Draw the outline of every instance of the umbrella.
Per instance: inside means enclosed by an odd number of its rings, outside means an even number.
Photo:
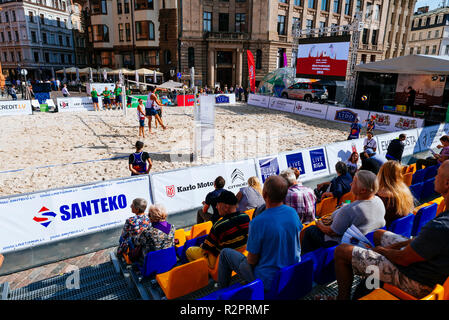
[[[80,69],[76,68],[76,81],[79,82],[80,81],[79,74],[79,70]]]
[[[56,78],[55,75],[54,67],[51,68],[52,78],[55,79]]]
[[[157,75],[162,75],[162,73],[155,71],[149,69],[143,68],[135,70],[137,71],[139,75],[150,75],[154,73],[155,72],[156,72]]]
[[[117,69],[107,73],[117,75],[123,74],[126,75],[132,75],[133,73],[133,71],[125,68],[119,68],[121,69]]]
[[[92,82],[93,82],[93,77],[92,68],[89,67],[89,81]]]
[[[183,85],[183,83],[172,81],[174,80],[170,80],[162,84],[157,86],[158,88],[171,89],[182,89]]]
[[[135,79],[137,83],[138,84],[136,84],[138,88],[139,86],[139,77],[138,70],[135,70]]]
[[[155,70],[153,70],[153,83],[157,84],[157,75]]]
[[[106,69],[103,69],[103,76],[105,83],[107,80],[107,73]]]
[[[123,84],[123,74],[121,69],[119,72],[119,81],[122,86]]]
[[[64,72],[63,70],[64,75],[63,78],[63,82],[66,82],[67,81],[66,74],[66,70],[64,66]]]

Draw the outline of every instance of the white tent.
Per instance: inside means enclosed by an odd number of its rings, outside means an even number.
[[[172,80],[170,80],[162,84],[157,86],[158,88],[173,89],[182,89],[183,87],[183,83],[176,82]]]
[[[449,75],[449,56],[414,55],[409,55],[396,58],[364,64],[360,64],[355,67],[355,71],[360,72],[391,73],[400,74],[428,74]]]
[[[141,69],[137,69],[138,74],[141,75],[152,75],[154,74],[154,70],[152,70],[144,68],[139,68]],[[161,72],[157,72],[156,70],[156,74],[159,75],[164,75]]]

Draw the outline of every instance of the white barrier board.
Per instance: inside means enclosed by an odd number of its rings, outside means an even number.
[[[259,95],[253,94],[249,94],[248,101],[248,105],[256,106],[260,107],[269,108],[270,98],[270,96]]]
[[[32,109],[31,104],[29,100],[12,100],[10,101],[0,101],[0,116],[15,115],[31,115],[32,113]]]
[[[270,100],[269,107],[271,109],[292,113],[293,113],[295,108],[296,104],[295,100],[276,98],[272,97]]]
[[[130,208],[132,201],[136,198],[145,198],[150,204],[150,188],[148,175],[120,180],[101,182],[86,186],[74,187],[0,199],[0,248],[0,252],[8,252],[84,234],[123,225],[127,218],[133,215]]]
[[[154,202],[163,204],[166,207],[168,214],[189,210],[202,206],[207,194],[214,190],[214,182],[217,177],[221,175],[225,180],[225,189],[237,193],[240,187],[246,186],[248,178],[256,175],[254,159],[240,161],[223,163],[214,165],[194,167],[162,173],[156,173],[151,175],[151,182]]]
[[[418,131],[415,129],[411,130],[407,130],[399,132],[388,133],[377,136],[377,141],[378,145],[377,149],[377,153],[381,155],[381,156],[385,156],[387,152],[388,146],[391,140],[398,138],[400,133],[404,133],[407,137],[405,141],[404,140],[405,145],[403,153],[403,157],[417,153],[421,151],[418,141]]]
[[[93,111],[95,110],[93,105],[92,98],[90,97],[71,97],[67,98],[57,98],[58,112],[74,112],[89,111]],[[99,101],[98,103],[101,110],[102,106],[102,99],[98,99]]]
[[[376,116],[376,121],[375,130],[377,129],[391,132],[405,130],[414,129],[422,127],[424,123],[424,119],[414,118],[400,115],[383,113],[377,112],[370,112],[369,117]]]
[[[322,119],[326,119],[327,112],[328,108],[328,105],[324,104],[319,104],[300,101],[296,101],[295,110],[294,108],[294,113],[297,114],[310,117]]]
[[[327,155],[329,164],[329,170],[331,174],[336,174],[335,166],[337,162],[341,161],[346,162],[352,154],[353,150],[359,153],[363,151],[363,146],[364,138],[359,138],[361,139],[356,139],[339,142],[330,144],[326,146]],[[361,165],[361,161],[359,158],[359,165]]]
[[[433,126],[418,129],[418,142],[420,147],[420,151],[425,151],[431,149],[436,149],[437,145],[441,144],[440,138],[444,135],[447,135],[449,132],[449,123],[441,123],[441,124]]]
[[[340,107],[330,106],[329,104],[326,117],[327,120],[350,124],[358,117],[360,117],[360,122],[369,118],[369,111],[356,109],[352,109],[344,107]]]

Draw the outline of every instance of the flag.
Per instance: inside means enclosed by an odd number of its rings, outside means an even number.
[[[250,90],[253,94],[255,91],[255,66],[254,59],[253,55],[250,50],[247,50],[248,69],[249,75],[250,86]]]
[[[287,67],[288,67],[287,56],[286,52],[284,50],[283,55],[284,61],[284,65],[282,66]]]

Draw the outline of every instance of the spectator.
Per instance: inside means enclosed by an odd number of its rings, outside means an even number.
[[[352,178],[354,176],[359,167],[358,164],[359,156],[357,152],[352,152],[350,157],[349,158],[346,162],[346,165],[348,169],[348,171]]]
[[[367,170],[372,172],[377,175],[379,171],[381,166],[387,161],[385,158],[378,155],[372,149],[368,148],[361,155],[362,165],[360,169],[363,170]]]
[[[352,178],[348,171],[347,167],[345,163],[341,161],[336,163],[335,168],[338,176],[330,181],[321,183],[317,185],[317,187],[314,191],[318,202],[327,197],[333,197],[337,198],[337,201],[345,194],[350,191],[351,187]]]
[[[127,219],[123,228],[122,233],[119,240],[119,246],[117,250],[117,255],[128,254],[129,245],[133,243],[133,238],[139,234],[145,229],[149,226],[150,221],[144,212],[147,206],[147,201],[141,198],[137,198],[133,200],[131,206],[131,210],[135,215]]]
[[[351,125],[350,129],[350,133],[347,139],[347,140],[358,139],[362,128],[362,126],[360,123],[360,118],[358,117],[356,117]]]
[[[70,95],[68,89],[67,90],[67,86],[68,85],[64,84],[62,89],[61,91],[64,97],[68,97]]]
[[[262,187],[260,181],[257,177],[253,176],[248,179],[248,186],[240,189],[236,196],[238,200],[238,211],[242,212],[259,207],[265,203],[262,196]]]
[[[0,268],[1,268],[4,261],[4,257],[1,253],[0,255]]]
[[[239,94],[240,100],[238,101],[244,101],[245,99],[245,91],[242,86],[239,86]]]
[[[393,160],[401,162],[404,149],[405,145],[404,141],[406,140],[406,136],[405,134],[401,134],[400,133],[399,138],[391,140],[391,141],[388,146],[387,150],[386,157],[389,160]]]
[[[152,162],[148,152],[143,152],[144,143],[140,141],[137,141],[135,145],[136,148],[136,152],[130,155],[129,158],[129,169],[131,172],[131,176],[137,175],[148,174],[152,167]],[[147,167],[147,163],[148,161],[148,165]]]
[[[249,282],[257,278],[262,280],[264,285],[264,290],[269,290],[273,279],[279,269],[292,265],[299,262],[301,250],[299,237],[302,225],[296,212],[291,208],[283,204],[283,202],[288,191],[288,184],[286,180],[279,176],[269,176],[264,184],[263,191],[263,195],[266,205],[266,210],[256,217],[251,221],[246,250],[248,251],[247,259],[242,253],[229,248],[225,248],[221,251],[219,265],[219,272],[218,274],[219,286],[223,288],[228,286],[231,278],[231,274],[233,270],[243,279]]]
[[[10,96],[11,94],[12,100],[17,100],[17,93],[15,89],[15,85],[12,85],[12,86],[9,91]]]
[[[246,247],[250,219],[248,215],[240,212],[237,208],[237,197],[231,191],[223,190],[218,197],[216,201],[217,210],[222,218],[214,224],[204,242],[200,247],[191,247],[186,251],[186,255],[189,261],[192,261],[204,257],[208,260],[209,268],[213,269],[215,266],[217,258],[223,248],[231,248],[242,252]]]
[[[146,255],[150,252],[169,248],[175,246],[175,240],[174,236],[176,231],[174,225],[170,224],[166,221],[167,217],[166,209],[161,205],[150,205],[148,216],[150,223],[148,228],[143,229],[141,233],[134,238],[135,253],[131,259],[135,261],[139,260],[143,262]]]
[[[199,209],[197,213],[197,223],[200,223],[208,221],[212,221],[213,225],[220,217],[218,211],[216,208],[216,200],[220,194],[220,193],[224,191],[225,181],[223,177],[219,176],[214,180],[214,186],[215,190],[207,194],[205,201],[202,202],[203,208]],[[214,213],[212,214],[209,213],[208,210],[211,205]]]
[[[379,189],[376,195],[383,201],[385,208],[385,219],[387,228],[389,228],[392,222],[397,219],[405,216],[412,212],[414,208],[414,199],[408,186],[404,183],[401,171],[402,171],[402,166],[397,161],[389,160],[381,166],[377,178],[379,185]]]
[[[364,140],[363,146],[365,150],[369,148],[376,152],[377,148],[377,143],[375,139],[373,137],[373,133],[372,131],[368,131],[367,133],[367,137]]]
[[[425,159],[418,159],[416,163],[416,166],[417,170],[421,170],[423,165],[427,167],[433,165],[440,164],[446,160],[449,159],[449,135],[445,135],[440,138],[442,145],[438,145],[437,148],[442,149],[439,154],[433,154],[433,157],[429,157]]]
[[[298,182],[295,173],[292,169],[288,169],[281,172],[280,175],[286,179],[288,183],[289,188],[286,196],[284,202],[286,205],[294,209],[297,213],[299,217],[302,224],[307,224],[315,220],[315,215],[316,197],[312,189],[309,188],[302,185],[302,183]]]
[[[410,86],[406,89],[408,90],[407,95],[407,102],[406,100],[407,112],[408,114],[413,115],[414,109],[415,100],[416,96],[416,91]]]
[[[353,224],[364,234],[385,226],[385,208],[382,200],[375,195],[378,189],[378,184],[376,176],[371,172],[362,170],[357,172],[351,185],[351,191],[355,196],[356,201],[349,204],[344,205],[332,213],[330,225],[326,225],[319,219],[314,226],[311,226],[305,230],[304,237],[302,243],[303,253],[309,252],[317,249],[321,247],[330,247],[338,244],[346,230]]]
[[[377,230],[374,234],[374,248],[366,249],[346,244],[339,245],[335,251],[335,267],[338,286],[338,300],[349,300],[353,279],[353,273],[365,277],[373,275],[368,266],[376,266],[378,270],[374,274],[378,276],[380,281],[390,284],[419,299],[430,293],[436,284],[443,284],[449,275],[449,221],[449,211],[445,211],[426,224],[415,238],[411,239],[383,230]],[[449,205],[449,161],[445,161],[439,168],[435,181],[435,191],[443,195],[447,208]]]

